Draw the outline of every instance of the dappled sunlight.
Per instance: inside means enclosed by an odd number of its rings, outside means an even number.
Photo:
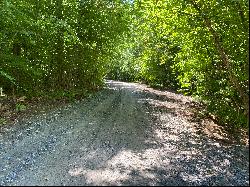
[[[94,170],[83,168],[77,168],[69,170],[69,174],[72,176],[84,176],[88,182],[95,185],[116,184],[121,184],[123,181],[128,180],[132,177],[132,175],[138,176],[140,175],[146,178],[154,179],[158,176],[151,172],[152,169],[158,167],[169,164],[169,159],[164,160],[160,157],[165,153],[158,149],[148,149],[143,152],[137,153],[130,150],[123,150],[119,152],[113,157],[105,163],[105,165],[100,168]]]
[[[238,168],[238,171],[229,169],[239,161],[234,157],[240,157],[237,153],[237,146],[233,144],[231,145],[226,145],[221,142],[211,138],[208,134],[201,134],[198,122],[189,120],[192,115],[192,106],[196,105],[190,98],[169,92],[157,91],[151,89],[147,89],[141,84],[139,89],[136,83],[132,84],[117,82],[113,81],[112,84],[117,90],[123,90],[132,89],[133,91],[144,95],[146,97],[137,99],[137,103],[145,104],[153,108],[150,112],[145,110],[145,114],[152,116],[154,119],[147,129],[149,136],[141,136],[140,142],[144,146],[132,147],[126,147],[117,149],[113,147],[115,153],[107,160],[94,169],[90,169],[82,165],[78,168],[70,169],[68,173],[72,176],[80,176],[86,179],[89,184],[98,185],[137,185],[141,184],[150,185],[202,185],[229,184],[236,179],[235,176],[238,172],[246,173],[246,170]],[[242,183],[248,183],[248,176],[244,175],[242,179]],[[222,139],[226,136],[222,130],[217,136]],[[204,128],[204,133],[208,130]],[[216,132],[209,132],[213,134]]]
[[[180,139],[181,138],[177,135],[175,135],[169,134],[168,136],[164,136],[167,135],[162,131],[164,130],[155,130],[155,132],[157,136],[157,138],[158,138],[165,141],[179,141]]]
[[[188,96],[183,96],[185,95],[178,93],[173,92],[175,91],[162,90],[158,90],[150,87],[144,84],[138,84],[138,90],[143,91],[141,92],[147,93],[147,96],[152,97],[153,97],[158,100],[165,101],[170,102],[168,101],[174,102],[178,102],[184,104],[193,102],[193,101],[192,97]]]
[[[89,186],[100,185],[147,186],[179,186],[242,185],[249,186],[249,100],[249,27],[249,2],[245,0],[171,0],[167,1],[149,0],[20,0],[2,0],[0,4],[0,106],[0,186]]]
[[[115,182],[119,185],[119,181],[129,179],[129,177],[128,173],[124,172],[120,172],[119,170],[115,169],[106,169],[108,168],[103,169],[91,170],[89,169],[77,168],[69,171],[69,174],[72,176],[83,176],[86,178],[86,182],[91,184],[91,183],[95,185],[106,185]]]
[[[152,107],[160,113],[164,113],[164,115],[158,115],[159,120],[167,121],[174,117],[181,118],[183,123],[187,124],[182,128],[188,129],[192,129],[192,131],[196,131],[216,140],[218,140],[225,143],[225,144],[232,143],[236,141],[235,137],[232,137],[228,131],[225,127],[216,124],[212,117],[204,117],[198,116],[200,112],[204,111],[202,104],[194,101],[190,96],[185,96],[181,94],[177,94],[173,92],[165,90],[157,90],[149,87],[145,85],[140,85],[139,91],[146,96],[138,100],[139,103],[146,103]],[[244,144],[248,145],[248,141],[247,138],[242,139]],[[152,116],[156,116],[155,113],[151,113]],[[176,123],[177,127],[180,123]],[[173,124],[169,124],[171,126]]]
[[[95,169],[91,169],[84,167],[77,167],[69,170],[68,173],[73,177],[78,177],[80,176],[85,178],[88,184],[95,185],[112,185],[141,184],[160,185],[164,183],[169,184],[196,185],[200,185],[211,180],[212,178],[223,177],[227,178],[234,175],[229,168],[233,159],[223,151],[224,158],[220,158],[214,154],[208,153],[209,149],[203,149],[205,141],[201,147],[196,147],[184,146],[180,144],[177,146],[168,143],[169,140],[177,142],[184,141],[170,135],[165,143],[156,147],[158,148],[150,148],[142,150],[133,151],[128,149],[118,151],[115,155]],[[223,147],[218,144],[209,144],[215,153],[217,149],[223,149]],[[167,139],[163,138],[164,142]],[[157,139],[159,136],[157,133]],[[166,182],[170,180],[170,183]],[[162,138],[161,134],[160,138]]]
[[[82,166],[71,169],[67,172],[74,177],[81,177],[85,178],[88,184],[95,185],[137,185],[141,184],[150,185],[163,185],[167,184],[172,185],[184,185],[221,184],[230,183],[230,180],[234,180],[235,170],[230,170],[231,165],[235,165],[235,159],[231,155],[235,150],[235,146],[226,147],[217,142],[211,140],[206,137],[201,137],[191,123],[184,120],[181,120],[176,117],[169,118],[170,113],[155,113],[159,117],[158,121],[152,124],[151,135],[143,141],[145,145],[150,145],[154,144],[156,146],[142,149],[135,149],[123,148],[119,150],[110,158],[106,161],[102,163],[95,169],[90,169],[87,167]],[[97,158],[100,153],[92,152],[88,158],[88,159]],[[243,182],[247,182],[248,178],[246,177]],[[178,125],[178,127],[173,128],[173,125]],[[240,167],[238,172],[241,171]]]
[[[39,145],[20,142],[15,144],[9,143],[14,147],[18,147],[28,152],[32,150],[32,157],[37,165],[33,166],[28,162],[31,169],[25,172],[18,184],[37,184],[43,182],[48,185],[60,184],[65,185],[127,185],[164,186],[169,185],[173,186],[202,185],[230,185],[234,184],[249,185],[249,158],[248,147],[236,144],[226,144],[219,140],[211,137],[215,132],[203,127],[203,123],[209,124],[207,120],[195,121],[190,120],[193,114],[187,115],[195,104],[191,101],[185,103],[173,97],[169,98],[161,90],[162,96],[143,90],[146,85],[140,85],[140,90],[136,84],[117,82],[110,82],[110,88],[105,89],[85,103],[79,103],[63,111],[53,113],[58,117],[52,122],[44,118],[44,125],[39,125],[39,133],[34,132],[35,140],[42,140]],[[4,182],[17,176],[6,170]],[[18,167],[27,167],[26,162],[16,160]],[[4,157],[2,165],[8,165],[9,159]],[[223,131],[216,132],[222,137],[216,136],[223,139]],[[209,127],[216,127],[216,124],[210,123]],[[28,128],[29,131],[35,131],[36,128]],[[19,174],[19,170],[13,170]],[[44,175],[36,175],[40,172]],[[11,162],[15,159],[13,155]]]
[[[138,86],[136,85],[138,84],[134,83],[121,82],[119,81],[107,80],[106,83],[107,84],[109,89],[124,89],[135,88]]]

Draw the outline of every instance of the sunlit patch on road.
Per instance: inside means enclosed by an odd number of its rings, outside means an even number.
[[[193,121],[194,114],[192,108],[196,104],[188,97],[166,91],[158,91],[137,83],[126,83],[114,81],[109,81],[106,88],[87,100],[75,104],[43,116],[30,122],[23,129],[16,131],[12,129],[0,137],[0,165],[1,169],[0,178],[1,184],[29,185],[43,184],[48,185],[158,185],[164,186],[169,185],[217,185],[230,184],[249,185],[249,158],[248,147],[236,144],[225,144],[217,139],[211,138],[214,132],[210,132],[210,136],[202,124],[209,121]],[[221,129],[220,139],[226,138]]]

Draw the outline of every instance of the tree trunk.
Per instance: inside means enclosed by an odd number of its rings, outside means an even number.
[[[56,52],[55,56],[56,66],[56,71],[55,73],[57,74],[56,83],[57,84],[59,88],[63,89],[66,87],[64,71],[65,71],[64,62],[64,31],[61,25],[60,25],[58,29],[57,35],[56,38]],[[57,0],[55,8],[56,8],[56,16],[58,20],[58,22],[61,22],[63,19],[63,4],[62,0]]]
[[[200,14],[203,18],[206,26],[211,34],[212,34],[214,43],[217,50],[220,56],[223,63],[228,71],[229,75],[229,80],[232,85],[234,88],[239,94],[242,100],[244,106],[245,112],[245,114],[248,118],[249,120],[249,106],[248,104],[249,100],[249,96],[245,90],[244,90],[240,84],[240,83],[236,76],[234,75],[232,65],[231,67],[230,61],[227,54],[226,53],[222,43],[220,39],[219,35],[212,27],[211,21],[210,20],[201,10],[201,9],[195,1],[191,0],[190,1],[190,2],[193,6]]]

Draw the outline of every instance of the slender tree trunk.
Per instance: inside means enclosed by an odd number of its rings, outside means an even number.
[[[220,39],[219,34],[214,30],[212,26],[211,21],[202,11],[200,7],[198,5],[194,0],[190,0],[190,2],[194,8],[198,11],[203,18],[206,26],[211,34],[212,34],[214,43],[217,50],[219,54],[224,65],[228,71],[229,75],[229,80],[232,85],[234,88],[239,94],[242,100],[244,106],[245,112],[249,120],[249,106],[248,104],[249,100],[249,96],[248,94],[242,86],[241,86],[239,81],[233,72],[233,69],[230,63],[230,61],[227,54],[226,53],[221,40]]]
[[[59,88],[64,89],[66,85],[65,79],[65,75],[64,58],[64,33],[63,28],[60,27],[62,26],[59,26],[56,40],[56,54],[55,58],[56,62],[56,68],[57,72],[55,72],[57,75],[56,82]],[[62,0],[56,0],[56,16],[59,22],[63,20],[63,4]]]

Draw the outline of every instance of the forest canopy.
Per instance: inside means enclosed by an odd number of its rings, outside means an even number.
[[[173,89],[184,94],[192,95],[206,104],[208,111],[218,117],[221,122],[235,126],[244,126],[248,125],[249,107],[249,18],[249,0],[132,0],[32,0],[0,0],[0,86],[7,95],[18,94],[32,97],[52,93],[81,93],[87,90],[95,90],[102,87],[105,78],[127,81],[140,81],[155,86]]]

